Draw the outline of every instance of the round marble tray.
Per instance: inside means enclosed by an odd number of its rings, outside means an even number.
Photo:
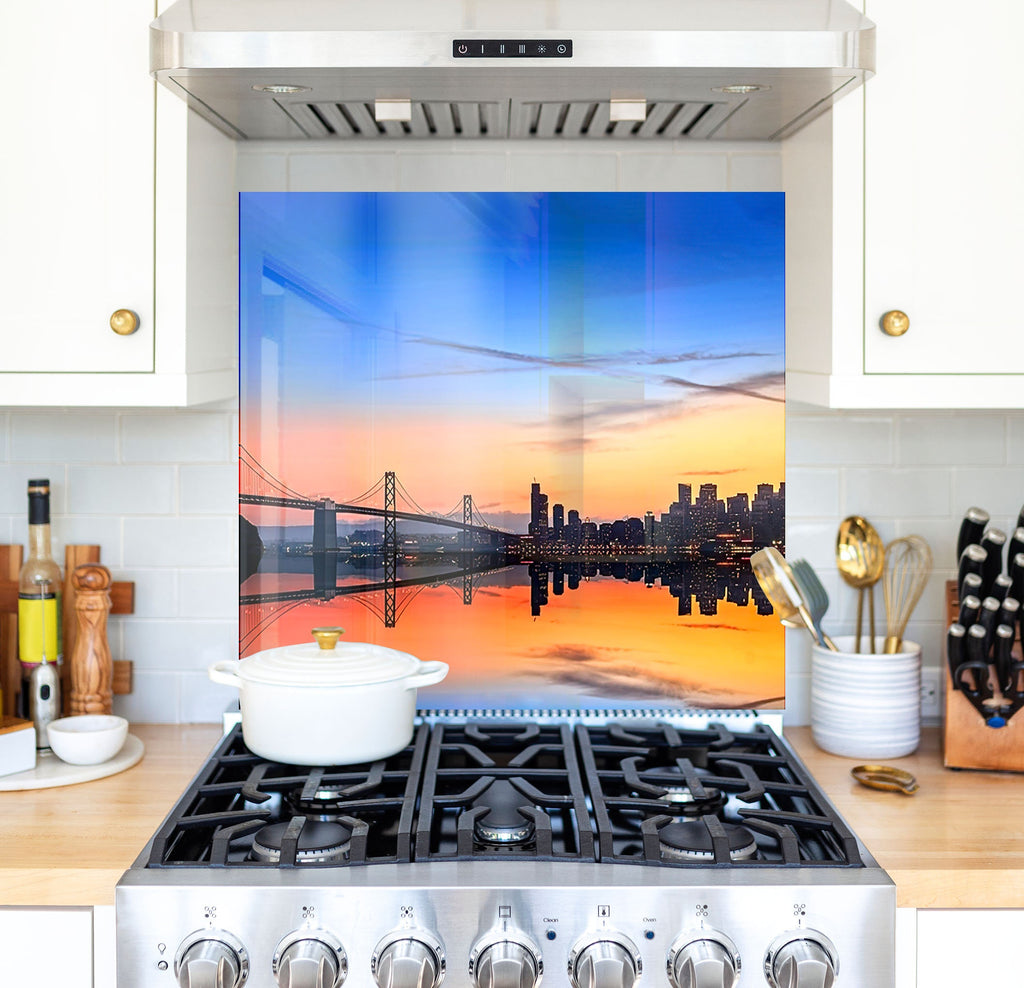
[[[129,734],[124,745],[117,755],[103,763],[92,765],[74,765],[64,762],[51,752],[38,753],[35,768],[18,773],[0,777],[0,792],[9,791],[38,789],[62,786],[91,781],[113,775],[131,767],[141,760],[144,752],[143,742],[133,735]]]

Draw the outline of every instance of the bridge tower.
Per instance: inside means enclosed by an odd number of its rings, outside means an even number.
[[[384,604],[384,626],[390,628],[396,625],[396,598],[397,560],[396,475],[394,471],[386,471],[384,487],[384,558],[383,562]]]
[[[470,605],[472,601],[472,579],[469,571],[470,559],[470,551],[472,547],[472,532],[470,527],[472,523],[472,494],[463,494],[462,560],[463,574],[463,599],[464,605]]]

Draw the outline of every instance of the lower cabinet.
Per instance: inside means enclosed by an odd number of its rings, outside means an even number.
[[[94,980],[94,944],[93,909],[89,907],[0,907],[0,983],[13,986],[22,985],[37,988],[93,988],[101,983]],[[103,983],[103,988],[114,988],[112,968],[109,980]],[[113,929],[111,925],[109,940],[113,944]]]
[[[917,911],[917,987],[940,988],[966,985],[1024,986],[1024,966],[1019,958],[1021,938],[1024,933],[1024,909],[929,909]]]

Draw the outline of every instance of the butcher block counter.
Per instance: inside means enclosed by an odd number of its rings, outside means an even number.
[[[858,761],[829,755],[815,747],[808,728],[789,728],[785,735],[839,810],[897,884],[899,906],[922,908],[1024,908],[1024,775],[946,770],[942,766],[938,730],[926,729],[920,749],[913,756],[887,762],[915,774],[922,788],[915,796],[870,790],[855,782],[848,772]],[[219,726],[132,726],[131,731],[146,744],[142,763],[113,777],[62,788],[0,793],[0,905],[111,905],[116,882],[138,855],[221,735]]]

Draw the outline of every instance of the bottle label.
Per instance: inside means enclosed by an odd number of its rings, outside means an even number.
[[[59,595],[40,596],[19,596],[18,608],[19,656],[21,663],[29,666],[41,663],[45,652],[47,662],[62,662]]]

